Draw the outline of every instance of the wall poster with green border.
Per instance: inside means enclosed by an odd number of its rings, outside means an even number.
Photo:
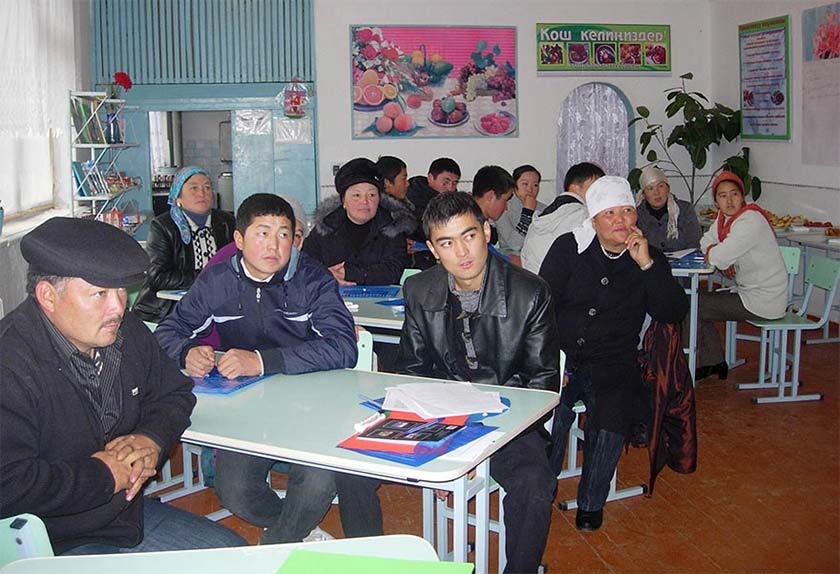
[[[740,88],[741,100],[741,137],[745,139],[767,139],[790,140],[790,74],[789,51],[789,15],[739,25]]]
[[[670,25],[571,24],[536,23],[537,47],[537,73],[555,72],[566,73],[580,72],[595,73],[629,72],[645,75],[671,72]]]

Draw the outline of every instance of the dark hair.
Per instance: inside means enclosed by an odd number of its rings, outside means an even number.
[[[251,224],[256,217],[267,215],[272,216],[284,216],[288,218],[292,226],[292,231],[294,232],[296,221],[293,208],[286,200],[277,195],[269,193],[256,193],[246,198],[239,207],[236,214],[236,230],[244,235],[246,230]]]
[[[35,288],[40,281],[46,281],[55,287],[57,291],[61,292],[63,289],[66,282],[69,278],[54,275],[44,274],[33,270],[31,265],[27,271],[26,284],[26,293],[34,295],[35,293]]]
[[[376,162],[376,166],[383,180],[387,180],[389,183],[393,184],[396,178],[402,170],[407,168],[405,162],[399,158],[392,156],[380,156]]]
[[[516,184],[512,176],[504,169],[499,166],[493,165],[481,167],[474,176],[472,190],[472,195],[476,198],[484,196],[487,192],[492,191],[498,198],[516,188]]]
[[[518,167],[513,171],[512,175],[514,182],[518,182],[521,176],[527,173],[533,172],[537,174],[539,182],[541,179],[541,173],[534,167],[530,165],[526,164]]]
[[[453,159],[442,157],[434,160],[429,167],[428,174],[435,177],[444,172],[449,172],[461,177],[461,171],[459,166]]]
[[[423,230],[426,236],[431,238],[431,228],[445,225],[449,220],[460,215],[473,214],[481,225],[485,222],[485,218],[480,208],[472,196],[465,192],[438,193],[428,204],[423,214],[422,221]]]
[[[571,185],[575,184],[580,185],[594,177],[599,178],[605,175],[603,169],[593,163],[583,162],[571,166],[566,173],[564,180],[564,190],[568,191]]]

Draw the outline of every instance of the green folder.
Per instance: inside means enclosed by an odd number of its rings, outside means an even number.
[[[473,572],[473,564],[469,563],[442,562],[411,560],[327,553],[300,549],[293,549],[276,574],[381,574],[469,574]]]

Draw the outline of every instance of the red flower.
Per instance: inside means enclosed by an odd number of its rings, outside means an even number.
[[[373,36],[373,32],[368,28],[364,28],[357,31],[357,39],[361,42],[367,44],[372,40]]]
[[[397,61],[399,58],[399,53],[394,47],[382,48],[382,53],[388,60],[393,61]]]
[[[120,86],[126,90],[130,90],[133,85],[129,75],[124,72],[116,72],[114,75],[114,83]]]
[[[376,49],[369,45],[363,48],[361,53],[365,59],[370,60],[374,59],[377,55]]]

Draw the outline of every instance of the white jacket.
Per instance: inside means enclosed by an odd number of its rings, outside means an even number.
[[[575,202],[560,206],[556,211],[546,215],[541,215],[533,219],[526,236],[520,253],[522,266],[533,273],[539,273],[543,260],[556,239],[561,235],[568,233],[583,223],[588,217],[588,213],[584,204]],[[569,195],[581,201],[580,197],[569,192],[565,192],[557,196]]]
[[[783,258],[779,249],[773,230],[761,214],[755,211],[746,211],[731,226],[729,233],[722,243],[719,239],[715,222],[700,240],[700,247],[703,252],[711,245],[716,245],[709,252],[709,262],[722,271],[734,263],[736,271],[735,279],[737,292],[746,309],[759,316],[768,319],[777,319],[785,315],[787,303],[787,274]]]

